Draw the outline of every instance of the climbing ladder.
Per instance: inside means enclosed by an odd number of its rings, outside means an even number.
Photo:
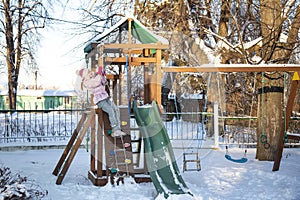
[[[121,146],[120,148],[118,144],[117,146],[117,138],[114,138],[115,146],[114,145],[114,150],[116,169],[126,168],[122,171],[126,172],[125,176],[129,176],[129,164],[131,163],[131,159],[127,158],[126,152],[127,150],[125,149],[130,147],[130,145],[129,143],[125,143],[123,137],[121,136]]]
[[[188,152],[190,153],[185,152],[184,154],[183,152],[183,172],[186,171],[199,171],[201,170],[201,166],[199,157],[198,152],[194,153],[195,152]],[[188,170],[188,163],[195,163],[195,167],[193,168],[189,168]]]
[[[105,146],[106,168],[106,174],[110,174],[110,179],[112,186],[115,182],[114,178],[117,178],[117,184],[119,185],[120,180],[123,184],[124,182],[124,178],[132,176],[133,178],[134,176],[134,171],[132,163],[132,149],[131,147],[130,136],[128,135],[124,136],[118,137],[106,137],[105,140]]]

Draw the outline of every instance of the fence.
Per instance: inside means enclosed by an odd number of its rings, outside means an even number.
[[[78,109],[63,109],[43,110],[39,109],[29,110],[24,109],[20,110],[0,110],[0,146],[11,145],[28,145],[37,144],[46,145],[43,143],[48,143],[47,145],[54,142],[56,143],[60,141],[66,143],[69,139],[77,125],[81,117],[81,113],[85,110],[83,106]],[[171,140],[175,146],[175,148],[199,148],[199,141],[202,141],[212,136],[211,134],[207,134],[207,127],[201,119],[201,115],[213,116],[213,113],[187,112],[182,112],[180,113],[164,113],[173,116],[177,115],[184,116],[189,120],[184,120],[180,117],[173,120],[165,120],[164,123]],[[135,122],[134,118],[132,118],[131,127],[136,130],[138,128]]]
[[[218,115],[218,105],[214,104],[213,108],[213,113],[205,112],[184,112],[176,113],[168,112],[164,115],[174,116],[167,119],[163,116],[165,126],[169,135],[171,141],[174,148],[218,148],[219,144],[223,145],[227,144],[248,145],[256,145],[256,117],[224,117]],[[84,111],[83,106],[76,109],[72,109],[34,110],[8,110],[0,110],[0,146],[19,144],[23,145],[37,143],[35,144],[50,143],[62,141],[66,144],[80,120],[82,111]],[[137,125],[133,121],[132,128],[137,129]],[[189,116],[184,118],[181,116]]]
[[[24,110],[0,110],[0,143],[24,143],[47,142],[52,142],[63,141],[68,140],[80,119],[83,109],[66,109],[44,110]]]

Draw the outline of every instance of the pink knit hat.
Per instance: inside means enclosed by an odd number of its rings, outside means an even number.
[[[88,74],[88,69],[84,68],[81,69],[76,72],[78,76],[79,75],[82,79],[83,78]]]

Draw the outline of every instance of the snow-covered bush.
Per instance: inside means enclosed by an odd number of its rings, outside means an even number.
[[[47,191],[40,191],[40,188],[34,184],[28,182],[27,177],[23,177],[19,174],[12,174],[12,173],[8,167],[0,166],[0,200],[24,200],[41,199],[47,195]]]

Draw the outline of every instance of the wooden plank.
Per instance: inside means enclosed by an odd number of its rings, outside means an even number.
[[[104,64],[109,65],[125,65],[126,63],[127,62],[122,63],[124,62],[108,62]],[[131,62],[130,65],[131,63],[131,67],[137,66],[141,66],[142,64],[147,65],[147,63],[135,62]]]
[[[290,92],[289,97],[287,102],[286,115],[285,120],[285,124],[288,125],[290,120],[290,115],[291,117],[294,101],[296,96],[297,88],[300,87],[300,81],[298,80],[293,80],[291,84]],[[283,127],[278,140],[278,147],[277,154],[275,155],[273,167],[272,171],[278,171],[279,169],[282,155],[284,146],[284,140],[285,127]]]
[[[95,117],[95,116],[94,112],[90,113],[89,112],[89,116],[83,128],[83,129],[79,135],[74,145],[73,146],[69,155],[64,163],[64,165],[61,171],[58,176],[56,183],[56,184],[60,185],[62,182],[73,160],[78,150],[83,139],[86,134],[87,131],[89,127],[93,117]]]
[[[152,57],[131,57],[131,62],[136,63],[156,63],[157,59]],[[126,57],[104,57],[104,62],[107,63],[126,63]]]
[[[96,124],[95,119],[95,114],[94,117],[92,117],[90,125],[91,129],[91,136],[95,137],[93,139],[95,140],[93,141],[95,144],[96,126],[95,128]],[[91,157],[92,155],[91,160],[91,164],[90,164],[91,166],[91,171],[95,171],[95,168],[93,170],[92,167],[96,167],[95,166],[95,149],[93,153],[91,150]]]
[[[103,167],[102,169],[103,161],[103,128],[104,128],[103,121],[103,113],[102,109],[98,109],[98,124],[97,141],[97,178],[99,178],[103,176]]]
[[[238,64],[217,64],[213,65],[207,64],[202,65],[193,67],[178,67],[174,66],[166,67],[162,67],[162,71],[165,72],[188,72],[192,73],[207,72],[271,72],[275,71],[288,72],[300,71],[300,65],[284,64],[278,64],[258,65]]]
[[[92,182],[95,186],[105,186],[107,184],[108,180],[109,179],[105,177],[103,178],[96,177],[94,173],[90,171],[88,173],[88,177]],[[104,171],[103,173],[105,173]]]
[[[147,63],[156,63],[157,61],[157,59],[153,57],[132,57],[132,62],[136,62]]]
[[[114,80],[119,79],[119,75],[110,74],[106,74],[106,79],[110,80]]]
[[[161,49],[158,49],[156,52],[156,59],[155,74],[156,78],[154,87],[155,87],[153,96],[159,106],[161,105],[161,89],[162,81],[161,81],[163,76],[162,75],[162,71],[160,69],[161,65],[161,61],[162,53]]]
[[[300,141],[300,134],[287,134],[288,139],[296,140]]]
[[[110,48],[108,49],[103,49],[103,53],[122,53],[122,50],[118,48],[116,49]]]
[[[94,173],[96,172],[96,166],[95,168],[96,164],[95,166],[96,160],[95,156],[96,154],[96,133],[95,131],[91,131],[91,135],[90,137],[91,141],[90,152],[90,171]],[[94,124],[95,127],[95,124],[93,122],[91,123]]]
[[[53,172],[51,173],[56,176],[57,176],[61,168],[73,145],[83,124],[86,119],[86,113],[83,113],[81,118],[79,122],[70,139],[68,142],[68,143],[56,166]]]
[[[130,54],[136,54],[141,55],[139,54],[144,54],[144,56],[149,56],[150,52],[150,50],[148,49],[132,49],[126,50],[128,49],[123,50],[119,48],[117,49],[105,49],[104,48],[103,53],[115,53]]]
[[[168,49],[169,47],[169,45],[167,44],[154,43],[152,44],[124,44],[126,43],[122,44],[115,43],[113,44],[104,44],[103,47],[104,49],[108,48],[112,48],[115,49],[113,48],[130,49]]]
[[[103,59],[105,63],[125,63],[126,62],[126,58],[124,57],[104,57]]]
[[[133,50],[123,50],[122,52],[125,54],[142,54],[143,53],[143,49],[135,49]]]

